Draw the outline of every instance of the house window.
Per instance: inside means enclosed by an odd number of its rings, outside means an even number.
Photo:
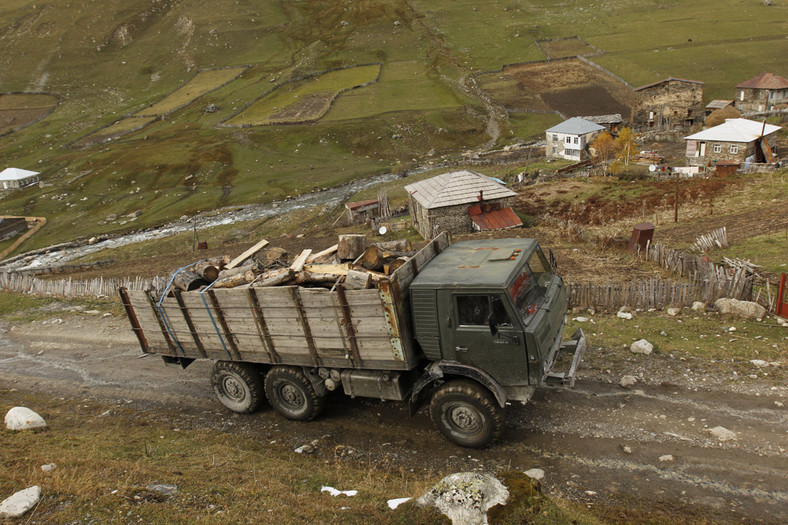
[[[572,138],[568,136],[567,136],[565,140],[566,144],[571,144],[572,140]]]
[[[743,90],[741,91],[740,92],[740,101],[744,101],[744,98],[745,94]]]
[[[651,111],[649,113],[649,119],[652,120],[654,119],[654,113],[655,112]]]
[[[716,153],[721,153],[722,149],[722,148],[721,144],[714,144],[713,148],[713,152]]]
[[[578,144],[579,143],[579,139],[578,137],[574,137],[574,141],[573,139],[574,144]]]
[[[730,152],[730,154],[737,154],[738,152],[738,145],[731,145],[729,150]]]
[[[558,135],[554,134],[553,133],[552,138],[553,142],[557,142],[558,140]]]

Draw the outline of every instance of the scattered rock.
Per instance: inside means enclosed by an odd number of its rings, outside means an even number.
[[[311,454],[315,451],[314,447],[310,444],[305,444],[295,449],[295,452],[301,454]]]
[[[673,455],[667,454],[668,455],[663,455],[659,457],[659,461],[662,462],[673,462],[675,459]]]
[[[676,317],[677,316],[681,313],[681,309],[677,307],[669,307],[667,310],[667,314],[672,317]]]
[[[43,472],[52,472],[58,466],[54,463],[48,463],[50,464],[45,464],[40,467]]]
[[[528,469],[530,470],[524,472],[524,474],[532,479],[536,480],[538,481],[543,479],[545,475],[545,473],[543,469],[535,468],[531,469]]]
[[[43,429],[47,427],[45,420],[37,413],[25,407],[14,407],[5,415],[5,423],[7,428],[14,431],[29,430]]]
[[[728,314],[748,318],[762,318],[766,313],[766,309],[757,303],[749,301],[742,301],[734,299],[724,298],[716,300],[714,304],[720,314]]]
[[[587,322],[588,322],[589,318],[580,316],[581,317],[577,317],[573,318],[573,321],[580,322],[580,323]]]
[[[699,301],[695,301],[692,305],[692,310],[695,311],[701,312],[705,312],[706,308],[706,303]]]
[[[717,426],[717,427],[705,430],[710,433],[720,441],[736,440],[736,434],[722,426]]]
[[[98,238],[94,236],[88,240],[88,245],[93,245],[97,243],[98,242]]]
[[[118,216],[115,214],[109,214],[105,219],[106,222],[109,222],[117,220]]]
[[[169,484],[150,484],[146,487],[150,492],[155,492],[164,496],[169,496],[173,495],[177,493],[178,489],[177,485]]]
[[[626,375],[621,378],[620,383],[619,383],[621,387],[628,388],[634,386],[638,381],[636,377],[631,375]]]
[[[633,318],[633,314],[629,312],[622,312],[620,311],[616,313],[617,318],[618,318],[630,320]]]
[[[630,350],[632,353],[648,355],[652,353],[653,349],[653,345],[645,339],[641,339],[636,341],[630,346]]]
[[[588,490],[584,491],[584,493],[589,496],[593,496],[597,495],[597,492],[592,490]]]
[[[632,454],[633,452],[632,448],[629,446],[626,445],[622,446],[622,451],[627,454]]]
[[[769,364],[767,361],[759,359],[753,359],[749,361],[752,365],[758,368],[762,368],[768,366]]]
[[[37,504],[41,497],[41,490],[39,486],[33,486],[18,492],[7,498],[0,503],[0,518],[17,518],[23,515]]]
[[[488,473],[467,472],[453,474],[446,477],[416,501],[418,505],[424,507],[433,506],[450,519],[453,525],[488,524],[487,511],[493,506],[506,503],[509,496],[508,489],[497,479]]]

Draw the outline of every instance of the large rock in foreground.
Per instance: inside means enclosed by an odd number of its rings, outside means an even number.
[[[25,407],[14,407],[5,415],[5,423],[7,428],[14,431],[29,430],[43,429],[47,427],[45,420],[38,414],[30,409]]]
[[[16,518],[23,515],[37,504],[41,496],[41,490],[39,486],[33,486],[18,492],[7,498],[0,503],[0,518]]]
[[[491,475],[486,473],[465,472],[447,476],[425,494],[417,500],[418,505],[425,507],[433,506],[450,519],[453,525],[487,525],[487,511],[495,505],[507,503],[509,495],[508,489],[497,479]]]

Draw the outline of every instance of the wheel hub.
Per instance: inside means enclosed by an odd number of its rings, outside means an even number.
[[[482,419],[477,411],[465,405],[461,405],[452,408],[449,413],[450,421],[455,427],[464,432],[474,432],[482,428],[483,424]]]
[[[245,390],[240,382],[236,378],[232,377],[226,377],[222,383],[223,389],[227,396],[234,400],[241,400],[245,398]]]
[[[283,385],[280,390],[281,398],[288,404],[294,407],[299,408],[304,405],[304,399],[301,394],[300,390],[293,386],[294,385],[287,385]]]

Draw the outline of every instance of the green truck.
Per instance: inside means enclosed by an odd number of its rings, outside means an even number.
[[[536,387],[551,377],[570,385],[586,345],[584,333],[579,329],[568,342],[561,343],[567,305],[565,282],[556,274],[551,252],[546,256],[535,240],[518,238],[467,241],[450,244],[448,235],[442,233],[389,276],[378,280],[374,289],[346,290],[341,284],[331,289],[293,286],[243,287],[185,292],[166,290],[157,297],[151,292],[119,290],[126,312],[143,352],[161,355],[165,363],[184,368],[197,359],[214,360],[211,381],[219,401],[232,412],[249,413],[258,410],[265,400],[285,418],[306,421],[317,417],[331,393],[407,402],[413,415],[427,401],[434,424],[447,439],[464,447],[485,447],[496,439],[504,428],[504,407],[511,402],[528,402]],[[568,371],[557,373],[552,370],[560,354],[573,354],[566,358]]]

